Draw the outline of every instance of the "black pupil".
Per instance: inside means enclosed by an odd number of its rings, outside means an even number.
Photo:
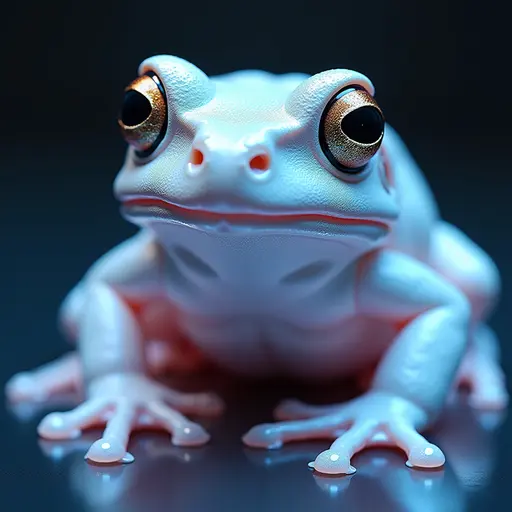
[[[369,144],[377,142],[383,133],[384,121],[379,111],[374,106],[363,106],[351,112],[345,116],[341,123],[341,127],[344,133],[351,139],[357,142],[365,144]]]
[[[125,93],[121,115],[121,120],[125,126],[134,126],[139,124],[146,120],[151,113],[152,108],[148,99],[140,93],[134,90],[130,90]]]

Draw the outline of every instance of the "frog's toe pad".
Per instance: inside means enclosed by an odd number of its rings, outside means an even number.
[[[409,451],[406,465],[410,467],[431,468],[437,468],[443,466],[445,462],[445,457],[442,451],[437,446],[427,443],[412,447]]]
[[[45,390],[39,385],[36,377],[31,372],[22,372],[13,376],[6,384],[6,394],[10,402],[32,401],[37,402],[44,401],[47,397]]]
[[[177,427],[173,430],[172,443],[177,446],[200,446],[206,444],[210,439],[210,435],[200,425],[193,423],[189,423],[181,427]]]
[[[315,461],[309,463],[309,467],[321,473],[328,474],[344,474],[348,475],[356,472],[356,470],[350,463],[350,457],[346,454],[330,449],[319,454],[315,460]]]
[[[102,438],[93,443],[85,456],[85,458],[98,463],[112,463],[121,461],[125,458],[129,458],[124,444],[115,438],[111,439]]]
[[[283,441],[279,430],[275,425],[269,424],[261,424],[263,425],[258,425],[249,430],[243,437],[243,441],[248,447],[273,449],[282,447]]]

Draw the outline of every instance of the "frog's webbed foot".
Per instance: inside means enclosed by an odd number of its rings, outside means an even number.
[[[426,422],[425,414],[413,404],[396,396],[375,392],[371,392],[347,403],[329,406],[319,406],[304,404],[297,401],[287,401],[276,408],[276,417],[289,420],[254,427],[243,437],[244,443],[251,447],[268,448],[279,448],[286,442],[316,438],[335,439],[329,449],[319,454],[314,462],[310,463],[310,467],[321,473],[334,474],[352,474],[356,469],[350,464],[354,454],[367,447],[379,445],[400,447],[408,456],[407,465],[411,467],[434,468],[442,466],[445,461],[444,455],[438,447],[430,443],[417,430]]]
[[[105,425],[102,437],[93,443],[85,457],[96,463],[131,462],[134,458],[126,451],[132,430],[140,429],[164,429],[172,435],[172,443],[177,446],[196,446],[204,444],[210,439],[209,434],[198,424],[191,421],[182,414],[217,415],[222,409],[222,403],[215,394],[207,393],[184,393],[172,390],[143,376],[133,375],[109,375],[96,382],[87,400],[71,411],[59,413],[51,413],[44,418],[38,428],[40,436],[47,439],[77,439],[84,429],[100,425]]]

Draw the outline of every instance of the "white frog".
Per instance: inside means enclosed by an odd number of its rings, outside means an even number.
[[[6,386],[10,400],[41,400],[70,387],[85,389],[85,402],[69,412],[47,414],[38,427],[39,435],[51,439],[73,438],[92,425],[105,425],[103,436],[91,446],[85,457],[100,464],[133,460],[127,449],[132,430],[148,427],[168,429],[175,445],[202,445],[211,436],[186,415],[220,413],[223,401],[211,392],[189,394],[170,389],[156,379],[164,372],[195,372],[207,362],[232,372],[258,377],[286,376],[314,383],[342,377],[357,377],[365,386],[360,396],[343,404],[315,405],[287,399],[275,411],[277,422],[254,426],[242,439],[247,446],[274,449],[289,441],[310,438],[330,438],[333,444],[309,465],[321,473],[346,474],[355,472],[350,460],[357,451],[377,444],[401,447],[411,467],[440,467],[446,462],[442,450],[423,437],[422,432],[435,422],[452,392],[464,383],[470,387],[469,401],[475,408],[506,408],[508,398],[496,336],[486,323],[500,293],[500,276],[491,258],[455,227],[442,220],[424,177],[396,132],[385,121],[369,78],[353,71],[338,68],[311,76],[247,70],[210,78],[188,61],[160,54],[142,62],[137,78],[126,89],[119,124],[130,149],[114,186],[125,218],[141,228],[136,235],[100,258],[65,299],[60,314],[61,324],[77,344],[77,350],[41,368],[15,375]]]

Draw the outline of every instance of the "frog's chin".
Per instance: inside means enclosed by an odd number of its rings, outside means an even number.
[[[374,219],[350,218],[321,213],[302,212],[298,213],[284,213],[224,212],[212,209],[206,210],[179,206],[160,199],[144,197],[127,198],[122,203],[122,214],[126,219],[135,224],[143,226],[165,223],[176,224],[205,232],[229,235],[268,234],[293,234],[325,237],[332,236],[354,237],[371,241],[379,240],[390,233],[390,224]]]

